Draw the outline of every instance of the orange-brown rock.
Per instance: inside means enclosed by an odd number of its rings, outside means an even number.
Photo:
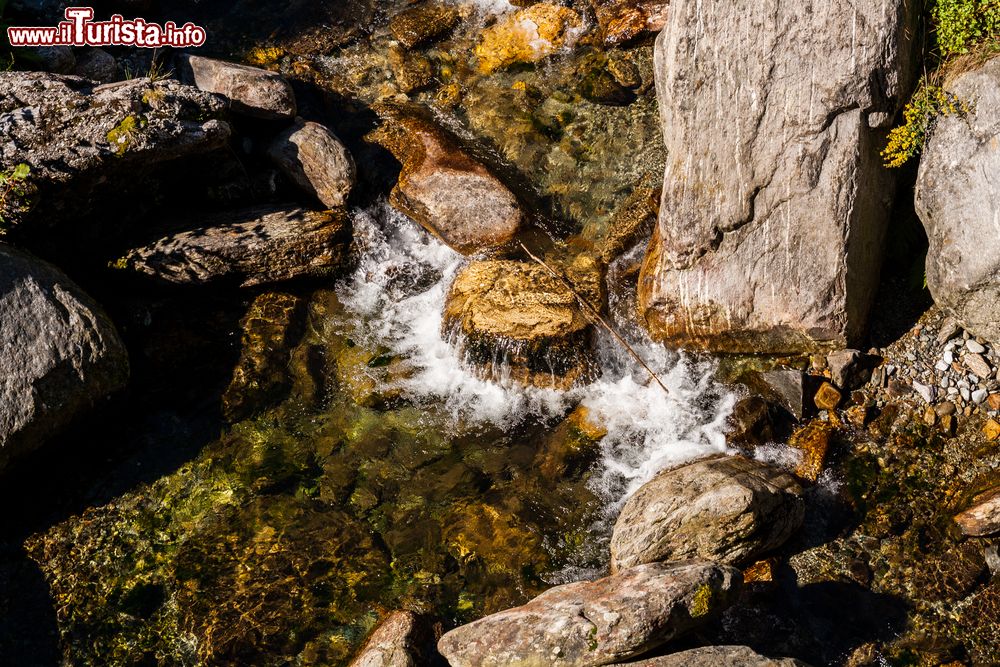
[[[369,138],[389,150],[402,165],[399,179],[390,196],[390,203],[457,251],[468,254],[499,247],[512,242],[524,219],[518,199],[484,164],[469,154],[457,139],[416,110],[394,105],[381,105],[377,109],[384,122]]]

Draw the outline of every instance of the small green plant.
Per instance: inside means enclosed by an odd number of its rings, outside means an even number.
[[[28,181],[31,171],[29,165],[21,163],[12,168],[5,171],[0,171],[0,234],[15,224],[18,218],[30,208],[31,187]]]
[[[882,156],[887,167],[901,167],[920,153],[933,131],[937,119],[943,116],[969,113],[968,105],[943,87],[949,73],[954,74],[956,70],[974,64],[976,60],[990,56],[1000,51],[1000,0],[928,0],[929,15],[936,48],[928,52],[930,74],[926,74],[904,110],[904,123],[892,130]]]
[[[931,8],[931,12],[938,49],[942,58],[946,58],[956,55],[967,54],[978,45],[987,41],[995,41],[1000,35],[1000,0],[935,0]]]

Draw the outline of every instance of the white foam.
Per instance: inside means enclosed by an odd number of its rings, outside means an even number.
[[[448,286],[467,260],[421,229],[418,225],[383,202],[354,214],[355,238],[362,252],[358,268],[337,290],[341,301],[356,317],[356,329],[351,335],[370,344],[386,346],[410,362],[414,372],[400,383],[401,390],[414,402],[443,407],[457,429],[484,423],[511,429],[529,418],[558,418],[575,403],[584,404],[609,432],[602,442],[602,457],[591,479],[592,489],[604,500],[610,514],[616,514],[625,498],[662,468],[726,449],[723,427],[735,399],[713,380],[713,366],[647,341],[636,343],[635,348],[667,386],[669,394],[651,380],[647,372],[607,334],[599,333],[599,378],[591,384],[565,392],[524,387],[512,382],[491,382],[481,379],[442,334],[442,311]]]
[[[508,13],[516,9],[508,0],[450,0],[451,4],[464,5],[472,5],[485,14],[503,14]]]

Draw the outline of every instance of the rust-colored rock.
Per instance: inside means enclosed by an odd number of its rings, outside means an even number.
[[[975,496],[969,508],[955,516],[955,520],[965,535],[981,537],[1000,533],[1000,485]]]
[[[522,224],[523,215],[516,197],[486,166],[466,152],[456,138],[416,111],[393,105],[381,105],[377,110],[385,122],[368,137],[388,150],[403,164],[399,179],[390,196],[390,203],[457,251],[468,254],[499,247],[511,242]]]
[[[582,27],[582,19],[575,11],[559,5],[542,2],[516,12],[484,31],[481,42],[475,48],[481,73],[487,74],[520,63],[532,63],[540,61],[569,43],[575,31]]]
[[[789,446],[802,451],[802,459],[796,469],[796,475],[803,479],[816,482],[823,470],[835,428],[830,422],[814,420],[793,434],[789,442]]]

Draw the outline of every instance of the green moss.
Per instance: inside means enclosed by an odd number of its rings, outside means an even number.
[[[713,592],[711,587],[704,583],[695,593],[691,601],[689,608],[689,613],[692,618],[697,618],[708,615],[712,611],[713,597]]]
[[[147,121],[144,116],[129,115],[107,133],[107,140],[118,156],[122,156],[128,151],[138,134],[147,125]]]

